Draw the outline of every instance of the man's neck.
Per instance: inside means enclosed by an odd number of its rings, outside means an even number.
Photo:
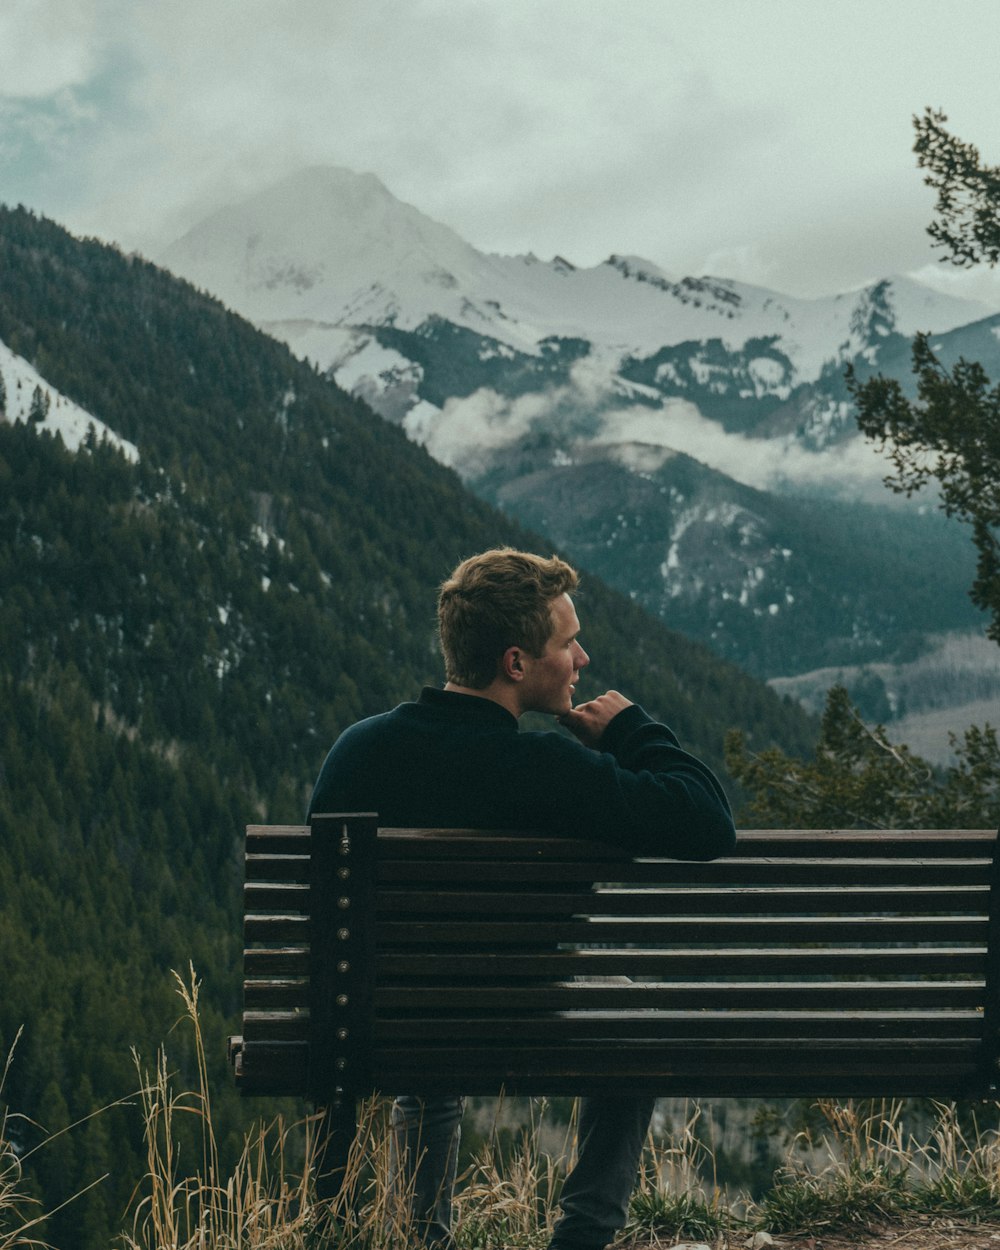
[[[471,688],[449,681],[444,686],[445,691],[486,699],[498,704],[517,719],[522,713],[517,696],[518,692],[517,687],[513,687],[508,683],[502,683],[498,680],[483,688]]]

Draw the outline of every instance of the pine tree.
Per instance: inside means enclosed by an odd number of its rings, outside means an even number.
[[[33,390],[31,402],[29,407],[28,418],[29,423],[36,424],[44,423],[48,415],[50,407],[50,398],[47,392],[43,392],[40,386],[36,384]]]

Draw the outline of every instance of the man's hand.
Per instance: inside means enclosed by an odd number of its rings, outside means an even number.
[[[560,723],[566,727],[586,746],[596,748],[607,726],[613,718],[626,708],[633,703],[617,691],[611,690],[588,702],[579,705],[560,718]]]

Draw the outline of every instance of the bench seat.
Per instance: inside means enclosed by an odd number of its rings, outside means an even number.
[[[246,1094],[296,1094],[326,1105],[374,1092],[584,1094],[610,1088],[689,1096],[928,1096],[947,1099],[996,1097],[1000,1035],[1000,889],[994,830],[741,831],[734,854],[708,863],[631,856],[601,843],[520,833],[380,828],[371,814],[315,816],[311,826],[250,826],[247,832],[243,1034],[229,1045],[238,1085]]]

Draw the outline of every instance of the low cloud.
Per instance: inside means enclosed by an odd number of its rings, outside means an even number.
[[[643,405],[621,406],[607,362],[590,356],[573,366],[568,384],[512,399],[485,387],[464,398],[449,399],[442,410],[423,404],[406,423],[407,432],[436,458],[471,480],[487,470],[494,456],[541,430],[553,435],[568,455],[577,441],[610,449],[624,445],[641,445],[683,453],[745,485],[764,490],[788,488],[822,489],[857,498],[886,501],[883,480],[889,465],[860,435],[817,452],[806,449],[792,435],[757,439],[727,432],[720,424],[705,417],[694,404],[682,399],[668,399],[656,408]]]
[[[882,480],[888,468],[883,458],[860,436],[817,452],[806,449],[791,436],[756,439],[727,432],[721,425],[705,417],[693,403],[680,399],[668,399],[659,410],[639,407],[608,413],[594,443],[606,445],[631,442],[650,444],[682,452],[745,485],[768,491],[786,486],[819,487],[869,499],[884,494]]]

